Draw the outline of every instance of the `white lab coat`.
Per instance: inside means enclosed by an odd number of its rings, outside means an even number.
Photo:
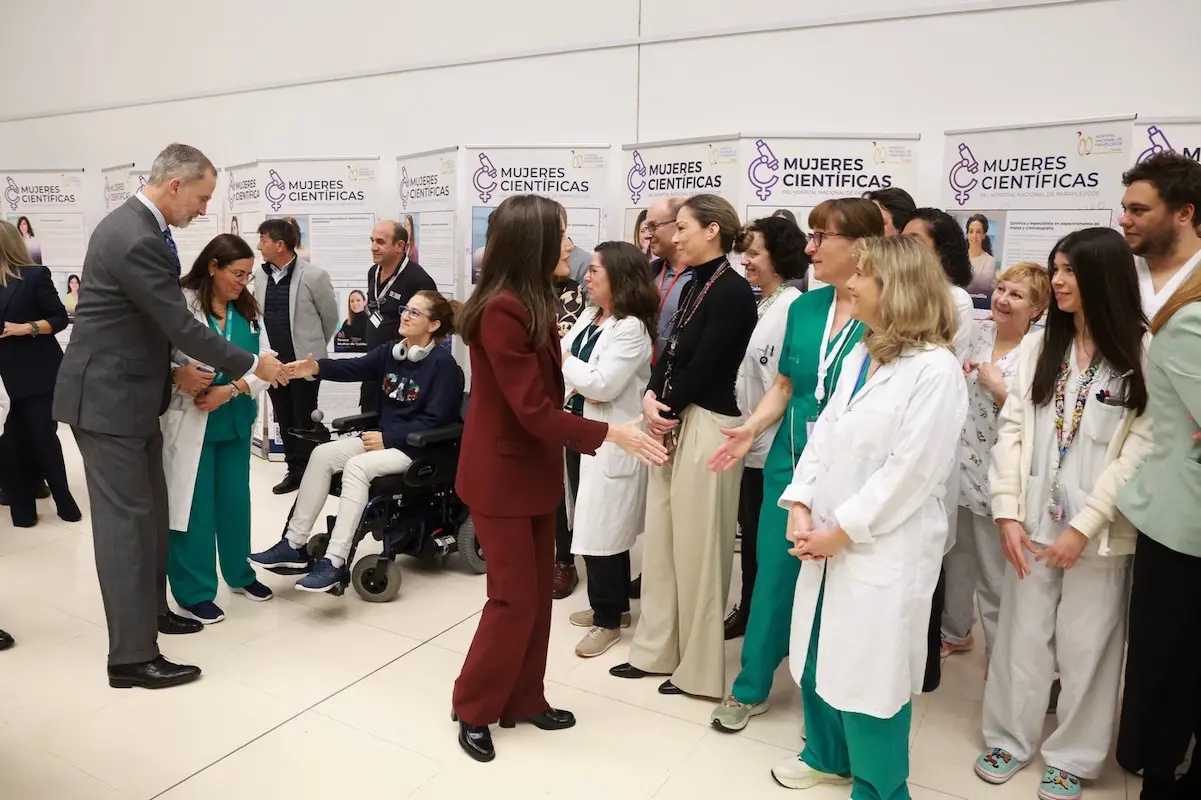
[[[978,325],[971,296],[961,287],[950,285],[950,291],[956,310],[959,324],[953,342],[956,357],[961,365],[968,359]],[[945,503],[948,513],[948,529],[944,555],[948,554],[954,546],[957,536],[958,512],[960,489],[959,477],[957,470],[950,478],[945,490]],[[967,380],[965,375],[964,380],[966,388]]]
[[[579,488],[572,510],[573,531],[572,550],[574,554],[599,556],[619,554],[630,549],[644,526],[647,474],[640,462],[613,443],[606,443],[599,448],[595,456],[582,456]],[[587,362],[569,356],[563,365],[566,390],[565,403],[575,392],[585,397],[584,418],[621,425],[635,419],[642,413],[641,400],[650,377],[652,348],[651,334],[640,320],[632,317],[617,319],[611,317],[601,325],[599,338]],[[561,342],[562,353],[570,353],[572,345],[596,316],[597,308],[587,308]]]
[[[790,306],[802,293],[794,286],[787,286],[769,307],[759,320],[753,332],[738,373],[735,390],[739,408],[744,417],[749,417],[775,381],[779,371],[780,355],[784,340]],[[746,457],[746,468],[762,469],[776,432],[780,425],[779,420],[756,439]]]
[[[837,710],[890,719],[922,688],[927,655],[927,637],[932,598],[941,564],[948,524],[942,493],[954,470],[959,434],[967,414],[967,393],[960,363],[949,349],[930,347],[906,351],[897,361],[882,365],[853,399],[849,399],[867,352],[861,343],[846,358],[831,401],[818,420],[789,487],[779,500],[782,508],[798,501],[809,507],[818,530],[840,525],[854,542],[824,564],[826,578],[815,690]],[[792,674],[799,684],[804,667],[823,575],[823,562],[807,562],[800,569],[794,603],[790,646]]]
[[[5,424],[11,405],[11,401],[2,379],[0,379],[0,435],[3,434]]]
[[[170,528],[177,531],[187,531],[194,490],[209,414],[198,409],[193,398],[173,390],[168,409],[159,420],[163,436],[163,465],[168,488]],[[207,316],[195,293],[184,289],[185,302],[198,320],[207,325]],[[257,398],[268,385],[249,371],[243,378],[249,386],[251,396]],[[181,352],[176,360],[185,365],[194,359]]]

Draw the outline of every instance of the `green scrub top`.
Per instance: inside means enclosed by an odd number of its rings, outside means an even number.
[[[205,442],[226,442],[250,437],[257,412],[255,400],[246,393],[209,412],[205,433]],[[226,318],[226,329],[222,329],[211,315],[208,317],[209,327],[235,345],[256,354],[259,348],[259,334],[257,328],[237,312],[232,303],[227,305]],[[222,386],[231,382],[231,377],[219,372],[214,379],[212,386]]]
[[[818,354],[830,309],[835,300],[834,287],[826,286],[805,293],[790,305],[778,371],[792,381],[792,395],[765,462],[764,473],[765,481],[777,486],[786,486],[791,482],[795,468],[807,442],[808,421],[816,419],[820,412],[815,397],[819,367]],[[825,396],[823,404],[828,403],[834,391],[844,358],[862,338],[865,326],[855,320],[850,320],[848,335],[840,340],[842,330],[830,331],[827,354],[837,351],[825,377]]]

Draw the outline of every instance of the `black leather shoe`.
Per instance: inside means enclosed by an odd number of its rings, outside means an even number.
[[[290,471],[281,482],[271,489],[275,495],[281,495],[291,493],[297,491],[300,487],[302,475]]]
[[[458,719],[457,714],[452,711],[452,721],[458,722],[459,726],[458,742],[463,750],[476,761],[484,763],[492,761],[495,757],[495,751],[488,726],[471,725]]]
[[[0,629],[0,652],[11,648],[15,645],[15,640],[11,635]]]
[[[743,612],[740,606],[734,608],[726,618],[724,622],[724,638],[728,641],[745,636],[749,614]]]
[[[629,583],[629,590],[628,594],[630,599],[640,599],[642,584],[642,576],[640,575]]]
[[[666,680],[658,688],[658,693],[665,695],[681,695],[685,694],[683,690],[673,684],[671,680]]]
[[[608,672],[613,676],[628,679],[638,679],[655,675],[664,675],[667,673],[652,673],[640,669],[627,662],[611,668]]]
[[[158,614],[157,625],[160,634],[169,635],[177,635],[197,633],[203,630],[204,626],[201,622],[183,617],[172,612]]]
[[[47,499],[51,497],[51,492],[47,484],[43,481],[36,491],[36,499]]]
[[[201,671],[199,667],[174,664],[159,656],[153,660],[143,663],[109,666],[108,671],[109,686],[113,688],[136,688],[157,689],[173,687],[191,682],[200,677]]]
[[[527,722],[542,730],[552,731],[568,729],[575,726],[577,720],[570,711],[551,708],[535,715],[514,721],[502,719],[499,727],[506,728],[514,728],[517,722]]]

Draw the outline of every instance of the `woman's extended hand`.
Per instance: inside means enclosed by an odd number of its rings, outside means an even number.
[[[622,449],[648,466],[660,466],[668,461],[668,451],[664,444],[659,440],[643,431],[641,427],[643,419],[640,417],[632,421],[618,425],[609,425],[606,441],[615,443]]]
[[[1002,541],[1003,551],[1007,561],[1012,565],[1020,579],[1031,574],[1031,568],[1026,559],[1026,551],[1038,557],[1041,551],[1031,540],[1023,525],[1016,520],[1010,519],[997,520]]]
[[[744,424],[733,428],[722,428],[721,432],[725,439],[723,443],[714,453],[709,460],[707,465],[709,470],[716,472],[726,471],[734,467],[738,462],[746,457],[754,442],[754,435],[750,427]]]
[[[305,359],[294,361],[284,366],[284,370],[287,374],[289,379],[313,377],[319,373],[319,364],[314,358],[312,353],[309,353]]]
[[[653,392],[647,391],[644,395],[642,403],[644,417],[651,433],[660,437],[664,436],[680,424],[679,420],[666,419],[660,414],[671,410],[670,407],[658,401]]]
[[[1080,557],[1089,540],[1083,533],[1074,528],[1070,527],[1062,531],[1052,544],[1041,551],[1036,557],[1036,562],[1045,560],[1048,567],[1055,568],[1070,569]]]

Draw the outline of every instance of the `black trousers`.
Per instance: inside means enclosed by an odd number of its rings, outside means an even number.
[[[742,576],[741,598],[739,608],[744,618],[749,616],[753,591],[757,573],[757,545],[760,511],[764,498],[764,474],[762,469],[745,468],[741,481],[738,514],[738,523],[741,529],[740,559]]]
[[[587,572],[587,587],[589,602],[594,614],[594,624],[602,628],[613,629],[619,628],[621,615],[630,611],[629,586],[631,579],[631,566],[630,551],[606,556],[584,556]]]
[[[1187,775],[1178,780],[1174,777],[1194,735],[1201,741],[1201,615],[1201,558],[1181,554],[1140,533],[1135,552],[1129,618],[1127,662],[1116,753],[1119,764],[1129,772],[1143,771],[1142,800],[1201,797],[1201,757],[1195,753]]]
[[[275,418],[279,426],[288,472],[299,474],[306,468],[312,451],[317,444],[289,434],[289,429],[313,428],[312,413],[317,409],[320,380],[310,381],[299,379],[277,388],[272,388],[268,390]]]
[[[36,493],[42,479],[46,480],[60,514],[67,515],[78,512],[78,508],[69,488],[63,454],[57,432],[57,424],[52,415],[52,391],[28,397],[12,399],[9,415],[0,440],[0,485],[8,496],[13,523],[17,525],[32,525],[36,520]]]
[[[928,650],[926,667],[923,685],[923,693],[935,691],[941,683],[941,620],[945,604],[946,582],[945,570],[940,569],[939,578],[932,599],[930,620],[928,626]]]
[[[569,566],[574,564],[574,558],[572,554],[572,530],[568,520],[565,500],[560,506],[556,515],[556,562],[561,565]],[[581,454],[568,449],[566,453],[567,475],[568,481],[566,490],[574,500],[578,492],[580,477]]]

